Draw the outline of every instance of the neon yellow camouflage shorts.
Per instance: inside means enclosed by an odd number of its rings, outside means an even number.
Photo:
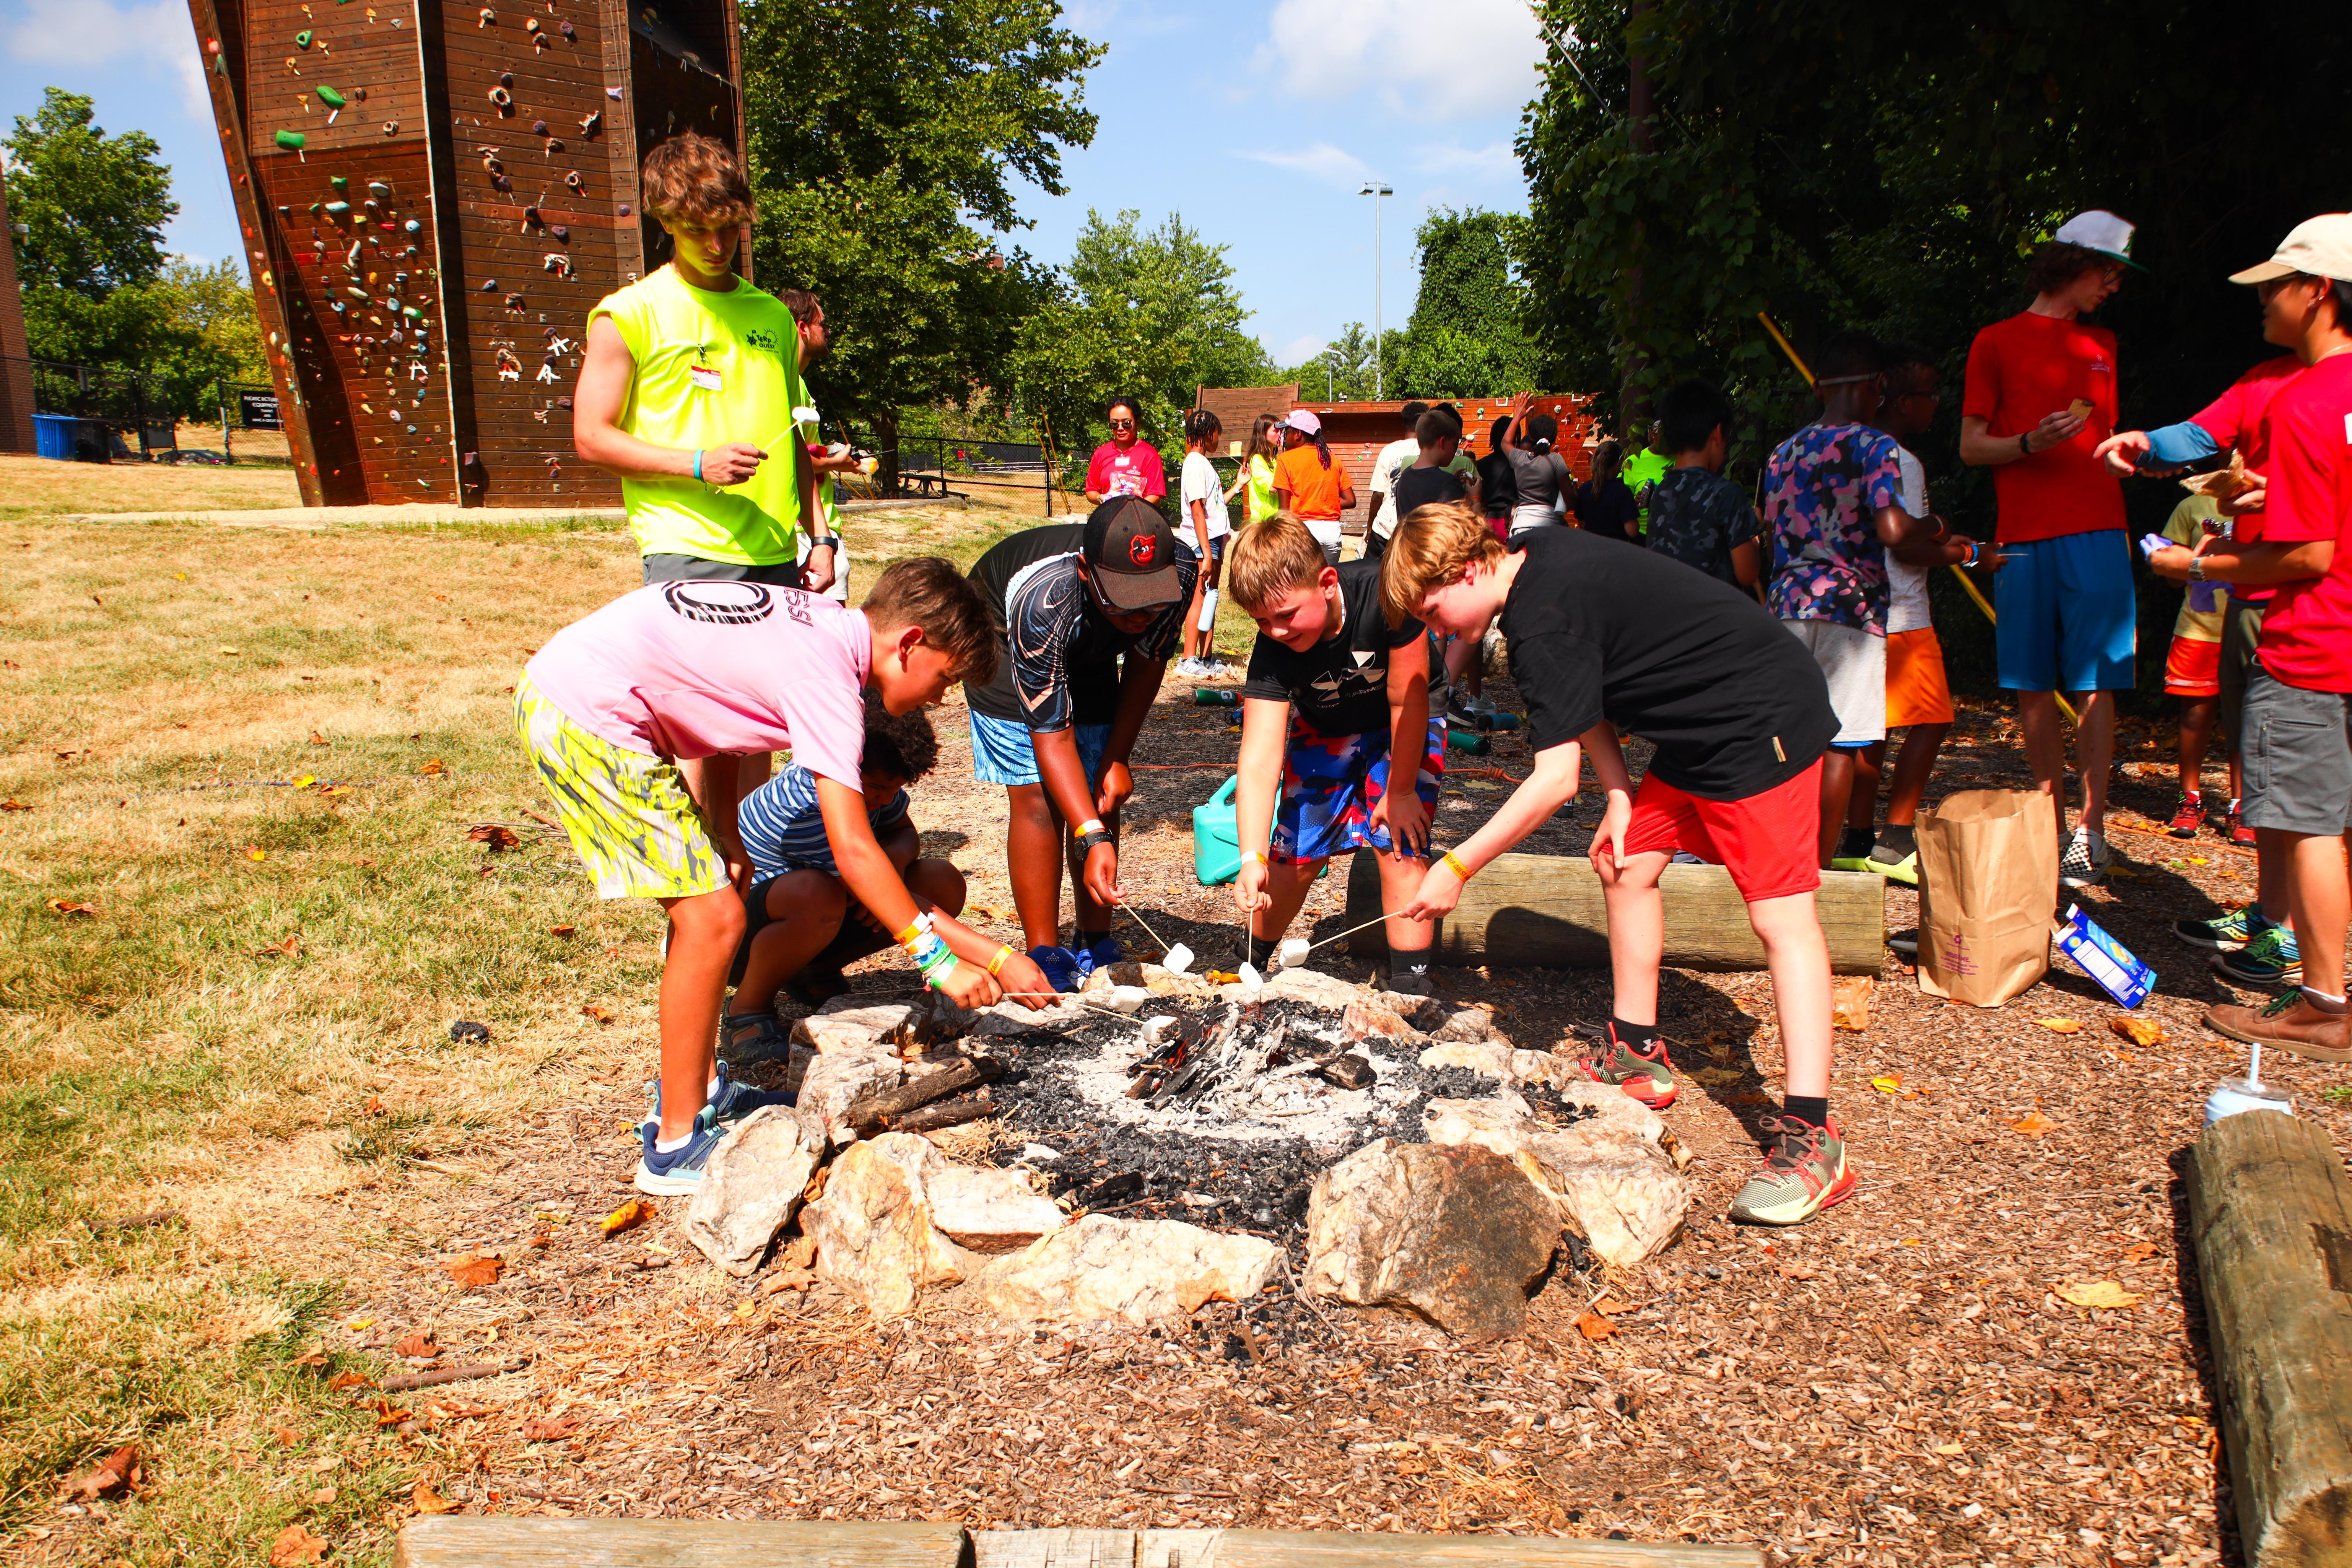
[[[628,750],[585,730],[540,693],[527,675],[516,689],[516,731],[555,805],[557,814],[604,898],[679,898],[716,891],[730,885],[724,860],[675,763]]]

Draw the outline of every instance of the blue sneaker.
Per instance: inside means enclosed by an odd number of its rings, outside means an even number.
[[[1081,955],[1059,945],[1046,944],[1032,948],[1027,955],[1045,974],[1048,982],[1058,993],[1075,993],[1080,989],[1090,969]]]
[[[2305,982],[2296,934],[2286,927],[2265,924],[2238,951],[2215,952],[2208,966],[2226,982],[2246,987],[2273,990],[2298,987]]]
[[[1083,947],[1074,947],[1081,973],[1089,975],[1097,969],[1105,969],[1126,959],[1122,945],[1108,931],[1097,934],[1080,931],[1073,935],[1087,943]]]
[[[707,1105],[698,1117],[684,1146],[666,1152],[656,1148],[659,1122],[653,1121],[642,1125],[643,1152],[632,1182],[636,1190],[651,1195],[678,1195],[697,1193],[709,1158],[727,1132]]]
[[[794,1107],[797,1101],[797,1094],[788,1090],[765,1090],[737,1084],[730,1078],[726,1061],[717,1063],[717,1084],[706,1105],[719,1121],[730,1122],[741,1121],[758,1110],[772,1106]],[[658,1078],[648,1081],[647,1089],[652,1100],[652,1108],[643,1125],[657,1126],[661,1112],[661,1090]]]

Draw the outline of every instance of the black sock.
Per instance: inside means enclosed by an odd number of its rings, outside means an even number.
[[[1783,1116],[1819,1128],[1827,1126],[1829,1111],[1827,1096],[1803,1097],[1790,1095],[1785,1097]]]
[[[1869,829],[1848,826],[1843,829],[1834,858],[1855,858],[1866,857],[1873,847],[1874,840]]]
[[[1660,1031],[1655,1025],[1640,1025],[1628,1022],[1612,1015],[1610,1023],[1612,1033],[1616,1040],[1636,1052],[1645,1051],[1653,1042],[1660,1038]]]
[[[1881,849],[1893,852],[1880,857],[1883,862],[1898,861],[1916,851],[1915,826],[1888,824],[1879,833],[1877,843]]]

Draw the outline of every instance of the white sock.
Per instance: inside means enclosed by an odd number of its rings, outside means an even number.
[[[2308,986],[2303,986],[2301,990],[2303,998],[2319,1011],[2333,1015],[2344,1015],[2347,1011],[2347,1000],[2345,996],[2329,994]]]
[[[720,1087],[720,1079],[715,1073],[709,1081],[706,1089],[706,1100],[715,1100]]]
[[[673,1140],[665,1140],[657,1138],[654,1146],[656,1152],[661,1153],[674,1153],[683,1149],[691,1139],[692,1134],[690,1130],[688,1134],[682,1135]]]

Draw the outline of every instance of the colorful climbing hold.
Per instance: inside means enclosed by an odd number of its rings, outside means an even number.
[[[308,30],[304,30],[297,33],[294,40],[298,48],[307,49],[310,47],[314,34]]]
[[[282,149],[295,151],[299,153],[305,148],[306,139],[302,132],[281,130],[275,133],[274,141],[276,145]]]
[[[321,85],[316,89],[320,101],[333,110],[339,110],[346,105],[347,100],[344,95],[331,86]]]

